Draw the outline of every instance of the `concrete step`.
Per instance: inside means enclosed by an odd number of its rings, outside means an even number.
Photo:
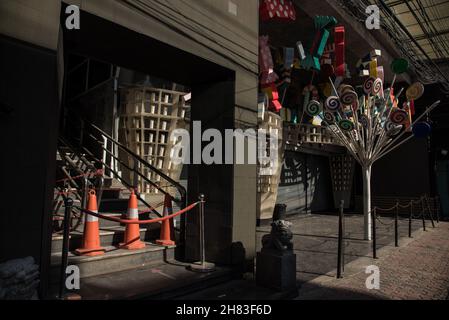
[[[114,246],[108,246],[104,255],[96,256],[77,256],[70,252],[67,265],[75,265],[79,267],[81,278],[91,277],[101,275],[142,267],[146,267],[162,263],[162,262],[174,259],[174,252],[175,246],[160,246],[146,241],[146,247],[138,250],[130,250],[120,249]],[[60,272],[61,258],[61,253],[53,253],[51,256],[51,278],[53,283],[58,282]]]
[[[207,273],[199,273],[188,270],[188,264],[172,260],[167,259],[167,261],[152,265],[148,265],[132,269],[83,278],[80,283],[80,289],[73,292],[81,296],[81,300],[121,300],[125,299],[160,300],[179,299],[184,297],[189,294],[227,282],[240,277],[238,273],[229,268],[218,266],[215,272]]]
[[[116,226],[100,227],[100,242],[103,247],[118,245],[124,238],[125,226]],[[150,241],[159,238],[160,234],[160,223],[152,223],[154,224],[144,225],[140,227],[141,240]],[[70,235],[69,250],[72,251],[82,246],[82,237],[83,233],[82,228],[78,228],[79,230],[72,231]],[[62,246],[63,236],[60,234],[54,234],[52,240],[52,246],[51,251],[59,254],[62,250]]]
[[[99,206],[99,212],[118,212],[122,213],[127,212],[128,206],[128,199],[114,198],[110,199],[110,198],[103,197]]]

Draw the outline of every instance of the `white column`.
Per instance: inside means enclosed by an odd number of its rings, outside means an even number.
[[[363,181],[363,202],[364,224],[364,236],[365,240],[372,240],[371,215],[371,186],[370,182],[371,178],[371,166],[362,167]]]

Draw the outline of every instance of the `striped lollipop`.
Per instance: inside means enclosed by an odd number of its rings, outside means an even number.
[[[325,104],[326,109],[330,111],[337,111],[341,106],[340,100],[335,96],[331,96],[326,99]]]
[[[345,93],[344,91],[340,97],[340,99],[341,103],[345,105],[352,105],[358,98],[358,97],[355,91],[351,90],[346,90]]]
[[[355,127],[353,122],[349,120],[345,119],[338,121],[338,125],[342,131],[349,132],[353,130],[354,130]]]
[[[366,95],[367,93],[367,95],[371,94],[374,86],[374,83],[376,79],[372,77],[370,77],[364,82],[363,89]]]
[[[317,116],[322,110],[322,108],[321,103],[315,100],[311,100],[308,104],[305,109],[305,111],[307,114],[308,115],[314,117],[312,116]]]
[[[392,111],[390,117],[390,121],[395,124],[403,124],[408,118],[408,113],[405,111],[401,109],[395,108],[396,109]]]
[[[333,113],[329,111],[324,111],[323,117],[324,121],[325,121],[329,124],[331,124],[335,123],[335,117]]]

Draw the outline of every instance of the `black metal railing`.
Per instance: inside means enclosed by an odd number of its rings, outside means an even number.
[[[406,218],[408,221],[408,237],[412,238],[412,223],[413,219],[421,219],[423,231],[426,231],[426,218],[431,221],[432,227],[436,228],[434,217],[435,214],[437,223],[439,223],[439,219],[440,209],[438,205],[438,197],[430,198],[426,195],[425,195],[416,200],[411,200],[405,204],[401,204],[398,199],[393,207],[387,208],[374,207],[371,212],[372,222],[373,243],[372,250],[372,255],[374,259],[377,259],[377,247],[376,242],[377,238],[376,229],[377,231],[376,221],[384,225],[394,224],[394,239],[395,247],[399,247],[399,222],[405,219],[401,219],[400,209],[405,209],[409,208],[409,212]],[[393,213],[393,222],[387,223],[382,221],[378,214],[380,212],[386,213],[391,212]],[[433,210],[430,205],[430,201],[433,201],[434,205]],[[418,215],[416,215],[416,210],[419,207]]]
[[[169,195],[180,208],[185,208],[187,201],[187,190],[179,183],[160,170],[149,163],[127,147],[114,139],[108,134],[97,126],[87,120],[76,115],[69,117],[67,129],[71,132],[79,132],[78,137],[72,137],[73,144],[71,149],[78,149],[81,153],[85,154],[103,167],[104,171],[109,173],[126,187],[135,189],[137,198],[149,208],[153,208],[139,194],[137,189],[138,177],[165,195]],[[92,149],[96,149],[107,154],[116,163],[123,169],[129,170],[131,179],[126,179],[123,175],[118,172],[116,167],[99,158]],[[151,180],[143,173],[144,171],[151,172],[167,183],[163,186],[159,183]],[[171,194],[164,188],[174,187],[179,194],[179,198]],[[125,154],[120,158],[114,151],[115,147]],[[131,159],[131,161],[124,161],[123,158]],[[162,215],[156,211],[155,212],[158,216]],[[108,144],[112,148],[107,148]]]

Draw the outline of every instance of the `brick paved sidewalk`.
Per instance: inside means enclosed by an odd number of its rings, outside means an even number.
[[[415,231],[413,239],[401,239],[401,246],[397,248],[388,245],[377,251],[380,259],[374,260],[369,257],[359,257],[346,265],[344,279],[337,279],[329,275],[322,275],[303,282],[299,290],[299,300],[316,299],[447,299],[449,284],[449,222],[440,222],[435,229],[428,227],[426,232]],[[364,273],[367,265],[376,265],[380,271],[380,290],[367,290],[365,283],[369,274]]]
[[[345,233],[345,273],[343,279],[336,279],[338,218],[334,215],[324,215],[314,214],[306,216],[295,216],[288,218],[293,224],[292,228],[295,253],[297,257],[297,283],[299,290],[298,300],[361,299],[447,299],[449,284],[449,222],[440,222],[435,229],[431,227],[430,221],[426,221],[427,231],[422,232],[422,221],[418,219],[412,222],[412,238],[408,238],[408,219],[402,218],[399,222],[400,247],[394,247],[394,227],[391,215],[380,217],[377,230],[377,252],[379,259],[372,260],[372,243],[363,239],[363,215],[347,215]],[[183,299],[244,300],[268,300],[286,298],[272,290],[257,286],[252,278],[247,280],[234,280],[181,298]],[[377,265],[380,271],[380,290],[368,290],[365,285],[366,280],[369,275],[364,273],[368,265]],[[257,236],[258,250],[260,250],[262,236],[270,231],[270,226],[263,226],[258,228]]]

